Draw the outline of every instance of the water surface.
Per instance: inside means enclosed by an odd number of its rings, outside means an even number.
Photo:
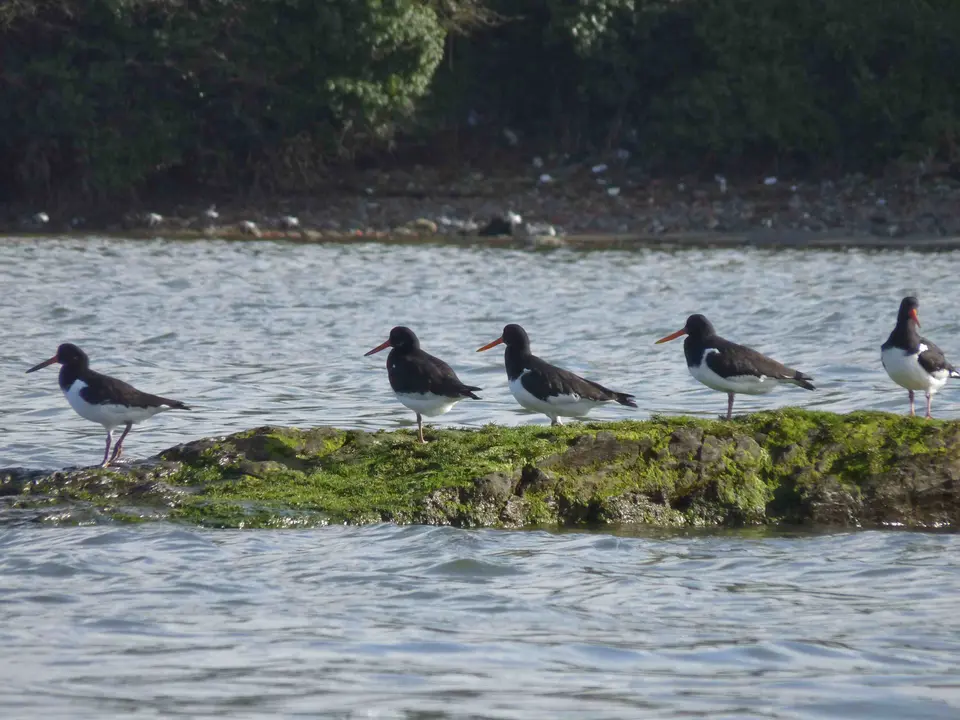
[[[950,718],[960,717],[960,539],[957,535],[875,532],[847,534],[642,532],[614,534],[474,531],[381,525],[278,532],[208,531],[162,523],[145,527],[0,527],[0,629],[6,682],[0,687],[2,718],[143,718],[775,718],[784,720]],[[0,348],[0,465],[59,467],[98,461],[103,433],[71,412],[56,386],[56,372],[23,373],[68,339],[87,349],[98,369],[195,405],[192,414],[167,413],[134,431],[127,454],[140,458],[182,441],[269,423],[377,428],[408,427],[413,417],[391,397],[381,356],[362,358],[396,324],[408,324],[467,381],[485,387],[483,402],[463,402],[441,422],[470,427],[547,421],[520,411],[507,392],[501,352],[474,353],[508,322],[523,323],[540,355],[637,396],[640,410],[604,409],[595,418],[648,417],[652,412],[718,415],[726,400],[694,383],[683,365],[681,344],[653,347],[653,340],[680,327],[689,312],[706,312],[722,334],[769,352],[815,376],[819,389],[738,400],[743,411],[792,404],[842,411],[864,408],[904,411],[907,398],[884,375],[878,357],[902,294],[919,291],[924,331],[957,358],[954,279],[960,272],[960,254],[718,250],[532,253],[478,248],[44,239],[0,242],[0,321],[5,341]],[[959,416],[949,387],[933,406],[940,417]]]
[[[912,720],[960,717],[960,538],[954,535],[875,532],[830,535],[668,534],[622,536],[569,533],[470,531],[424,527],[332,527],[306,531],[205,531],[160,524],[149,527],[0,529],[0,633],[6,661],[0,701],[4,717],[273,718],[341,717],[358,718],[739,718]]]
[[[521,322],[531,335],[534,353],[637,397],[639,411],[607,407],[590,415],[598,420],[678,412],[713,417],[725,411],[725,397],[696,384],[684,366],[681,341],[654,347],[655,339],[681,327],[688,313],[704,312],[725,336],[771,354],[816,377],[816,393],[788,387],[763,398],[739,397],[736,407],[744,412],[788,404],[844,412],[856,409],[906,410],[906,394],[887,378],[879,362],[879,346],[892,328],[901,295],[920,293],[922,329],[952,357],[960,358],[955,284],[960,272],[960,253],[713,249],[536,253],[499,249],[364,244],[336,245],[253,242],[8,238],[0,242],[0,320],[4,341],[0,350],[0,464],[52,468],[96,462],[102,447],[102,430],[73,414],[59,391],[54,368],[27,376],[24,370],[53,354],[59,342],[74,341],[89,352],[95,369],[126,379],[142,389],[180,399],[195,406],[193,413],[166,413],[135,429],[125,446],[130,457],[145,457],[181,441],[268,424],[311,426],[324,424],[369,429],[411,426],[414,416],[392,398],[384,366],[386,353],[364,359],[363,353],[384,341],[392,325],[407,324],[420,335],[424,348],[448,361],[466,382],[484,387],[483,400],[464,402],[437,422],[474,428],[486,423],[545,423],[546,418],[521,411],[507,390],[501,350],[475,353],[509,322]],[[937,417],[960,417],[955,391],[948,387],[934,402]]]

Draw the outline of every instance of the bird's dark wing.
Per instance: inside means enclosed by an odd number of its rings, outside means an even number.
[[[597,402],[614,401],[627,406],[637,407],[632,395],[611,390],[593,381],[581,377],[569,371],[550,364],[536,357],[532,357],[525,372],[521,377],[521,382],[525,389],[536,397],[545,398],[560,396],[579,396],[580,398]]]
[[[750,348],[718,338],[712,345],[718,352],[707,352],[705,360],[709,368],[722,377],[727,378],[739,376],[769,377],[775,379],[793,382],[807,389],[814,389],[813,385],[809,382],[812,378]]]
[[[148,408],[166,406],[176,409],[189,409],[184,403],[140,391],[124,381],[92,371],[89,371],[79,378],[87,386],[80,390],[80,396],[87,402],[95,405],[112,404],[130,407]]]
[[[462,383],[449,365],[440,359],[425,352],[421,351],[404,355],[390,361],[391,365],[388,369],[391,386],[396,393],[431,393],[447,397],[466,397],[480,399],[473,393],[482,389]]]
[[[922,368],[931,374],[943,371],[955,376],[959,375],[953,365],[948,362],[943,352],[932,342],[925,338],[920,338],[921,352],[919,353],[918,360]],[[927,349],[922,349],[925,345]]]

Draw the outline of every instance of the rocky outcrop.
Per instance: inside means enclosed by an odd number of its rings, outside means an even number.
[[[764,524],[805,524],[847,526],[959,527],[960,523],[960,422],[929,421],[873,412],[842,415],[794,410],[744,416],[729,422],[674,418],[563,426],[486,427],[479,430],[427,430],[428,445],[419,445],[410,431],[366,433],[325,427],[306,429],[263,427],[225,437],[205,439],[172,448],[151,460],[114,469],[89,468],[50,473],[18,469],[0,470],[0,522],[61,522],[171,520],[221,527],[273,527],[385,521],[479,527],[648,524],[663,526],[730,526]]]

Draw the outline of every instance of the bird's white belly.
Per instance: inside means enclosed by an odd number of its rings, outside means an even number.
[[[411,410],[425,416],[438,416],[448,412],[462,399],[436,395],[431,393],[395,393],[399,402]]]
[[[520,405],[526,409],[544,414],[551,418],[566,417],[584,417],[592,410],[605,402],[584,399],[577,395],[564,395],[550,396],[546,401],[535,396],[525,389],[521,381],[522,375],[517,379],[507,381],[511,393]]]
[[[102,425],[108,430],[125,425],[128,423],[137,424],[160,412],[171,409],[167,406],[151,407],[129,407],[124,405],[110,404],[90,404],[80,396],[80,391],[87,386],[83,381],[77,380],[63,393],[73,409],[83,418]]]
[[[704,385],[718,391],[757,395],[769,393],[779,384],[776,379],[765,376],[742,375],[725,378],[714,372],[707,364],[705,360],[708,350],[704,355],[699,366],[688,366],[691,375]]]
[[[903,350],[895,347],[881,350],[881,361],[886,371],[893,381],[908,390],[921,391],[935,393],[945,385],[949,375],[948,371],[942,370],[932,374],[928,373],[919,363],[919,354],[927,349],[925,345],[921,345],[918,353],[908,354]]]

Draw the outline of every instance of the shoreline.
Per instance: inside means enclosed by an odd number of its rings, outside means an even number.
[[[253,235],[242,227],[228,226],[209,231],[191,231],[159,232],[140,230],[121,232],[98,232],[0,233],[0,238],[49,239],[68,237],[83,238],[88,237],[149,240],[157,239],[191,241],[214,239],[239,242],[261,240],[310,244],[343,244],[375,242],[398,245],[431,245],[543,250],[564,248],[578,251],[607,250],[675,249],[740,248],[832,250],[862,249],[867,250],[913,250],[931,252],[960,250],[960,234],[951,237],[915,236],[887,239],[866,235],[851,235],[778,232],[773,230],[734,234],[705,233],[651,235],[567,235],[559,236],[537,235],[523,237],[466,235],[455,236],[432,233],[400,233],[385,231],[345,233],[310,231],[268,231]]]
[[[728,180],[650,179],[614,164],[576,167],[554,177],[541,168],[522,175],[467,172],[452,178],[430,169],[359,172],[332,187],[307,194],[281,194],[244,198],[218,196],[166,198],[97,207],[79,203],[50,210],[26,203],[0,206],[0,236],[80,236],[250,239],[254,238],[312,242],[345,242],[356,241],[473,243],[525,247],[622,248],[658,246],[921,248],[935,250],[960,248],[960,181],[948,176],[883,177],[870,179],[860,175],[814,183],[769,177],[742,183]]]

